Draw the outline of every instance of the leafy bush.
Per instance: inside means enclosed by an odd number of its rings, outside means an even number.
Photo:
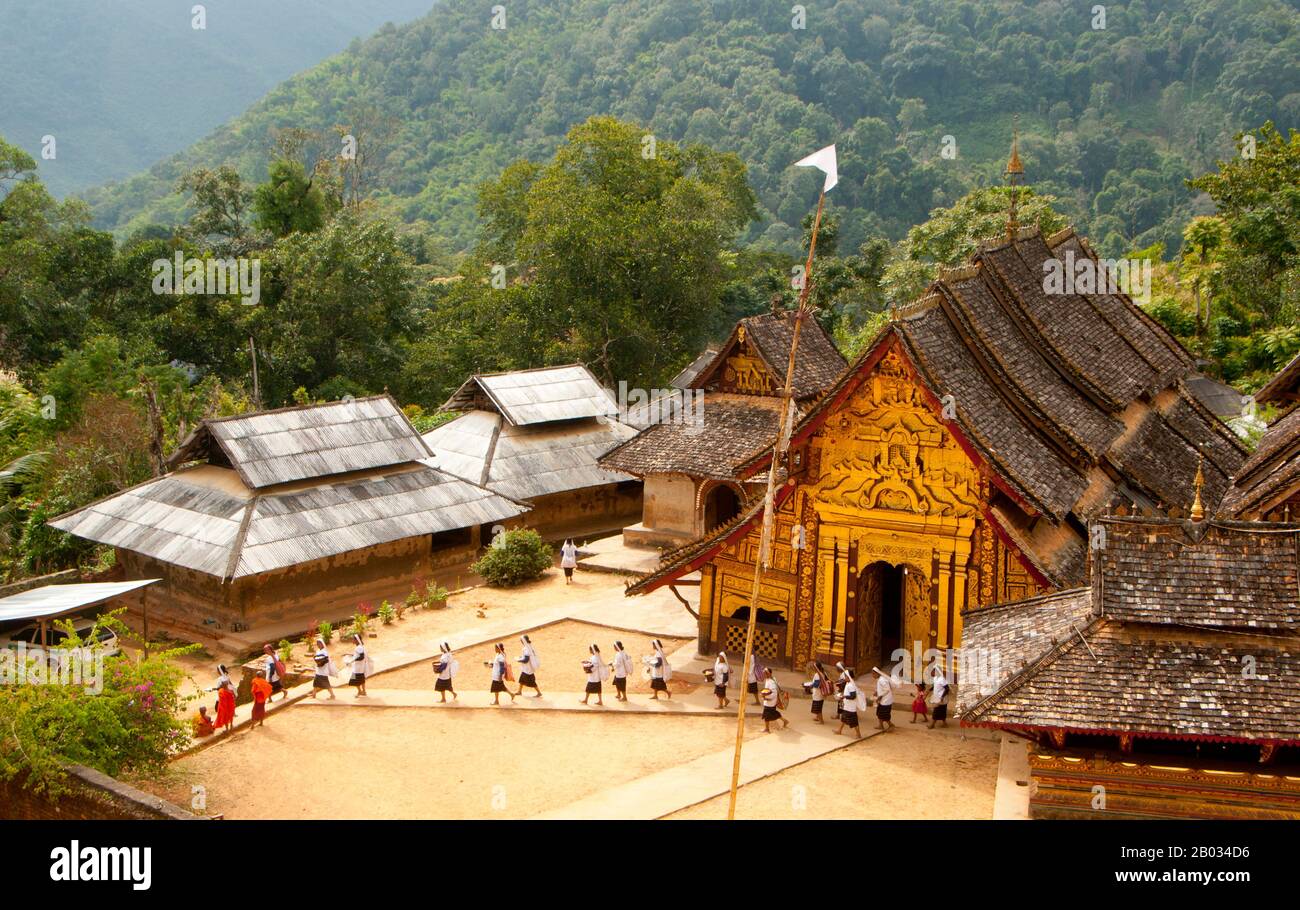
[[[383,625],[389,625],[393,623],[396,617],[396,612],[393,606],[386,600],[381,603],[381,605],[378,610],[377,614]]]
[[[85,648],[91,653],[79,680],[58,682],[58,671],[53,674],[29,652],[20,678],[4,680],[13,684],[0,686],[0,760],[0,781],[22,776],[24,786],[55,800],[66,788],[66,764],[82,764],[114,776],[126,772],[148,775],[163,771],[170,756],[189,742],[189,721],[179,712],[185,700],[178,691],[185,672],[172,658],[198,649],[197,645],[151,651],[149,657],[105,656],[97,640],[98,629],[111,626],[121,635],[128,631],[114,613],[100,617],[83,641],[66,621],[55,623],[69,636],[62,648]],[[17,661],[8,658],[1,675],[18,675]]]
[[[436,581],[430,581],[426,587],[423,597],[425,605],[429,609],[440,609],[446,606],[450,591]]]
[[[279,659],[287,665],[291,661],[292,653],[293,644],[287,639],[281,639],[278,643],[277,647]]]
[[[553,555],[551,550],[536,531],[527,529],[505,531],[471,568],[492,585],[510,587],[536,578],[553,565]]]

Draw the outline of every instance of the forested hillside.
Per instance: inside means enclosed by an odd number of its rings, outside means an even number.
[[[108,3],[79,0],[0,0],[0,86],[4,87],[0,132],[30,154],[40,156],[43,135],[55,136],[57,157],[41,160],[41,177],[54,193],[63,194],[131,176],[194,143],[262,97],[280,81],[347,47],[353,38],[370,34],[386,21],[404,22],[428,12],[435,0],[367,0],[363,3],[342,3],[332,0],[229,0],[205,5],[204,28],[195,28],[194,4],[172,0],[130,0]]]
[[[1028,177],[1109,255],[1160,241],[1173,254],[1190,217],[1209,210],[1184,183],[1230,152],[1231,135],[1270,119],[1283,128],[1300,123],[1300,44],[1295,7],[1279,0],[1138,0],[1105,4],[1104,22],[1081,0],[851,0],[808,4],[801,23],[786,0],[511,0],[502,30],[492,28],[492,0],[447,0],[422,19],[380,33],[283,84],[243,115],[193,148],[118,186],[91,193],[97,225],[117,229],[183,221],[185,202],[175,189],[180,175],[195,167],[229,162],[249,180],[264,174],[275,129],[365,125],[372,148],[367,185],[400,219],[427,222],[448,251],[466,251],[476,238],[475,188],[516,158],[547,159],[570,126],[602,112],[637,122],[658,136],[736,152],[747,165],[761,214],[744,239],[793,252],[813,175],[787,166],[808,150],[835,141],[840,147],[843,245],[852,249],[872,234],[897,239],[935,208],[995,179],[1003,165],[1013,112],[1020,112]]]

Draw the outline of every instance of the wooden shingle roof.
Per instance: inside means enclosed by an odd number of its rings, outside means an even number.
[[[1094,552],[1092,586],[963,614],[963,651],[981,655],[979,665],[997,667],[986,680],[963,681],[959,702],[963,723],[1021,730],[1054,729],[1090,733],[1124,733],[1156,737],[1271,742],[1300,742],[1300,695],[1293,684],[1300,670],[1300,591],[1297,587],[1300,525],[1163,519],[1105,519],[1103,545]]]
[[[1220,506],[1220,513],[1226,517],[1239,518],[1254,518],[1267,511],[1275,504],[1288,498],[1300,488],[1300,409],[1293,409],[1271,426],[1260,440],[1257,450],[1238,470]]]
[[[631,475],[602,468],[597,461],[607,450],[632,437],[636,431],[614,419],[602,417],[514,426],[498,413],[476,409],[434,429],[422,437],[435,455],[424,462],[469,480],[513,499],[526,500],[541,496],[631,480]]]
[[[675,472],[700,477],[731,479],[736,476],[736,465],[749,459],[775,438],[779,429],[780,399],[774,397],[705,392],[702,401],[686,419],[671,418],[652,425],[609,451],[599,460],[602,467],[641,477],[651,474]]]
[[[383,395],[204,420],[167,461],[172,468],[197,459],[231,466],[247,486],[256,489],[288,482],[392,466],[430,456],[418,434],[390,396]]]
[[[471,376],[442,406],[443,410],[490,410],[501,414],[512,425],[517,426],[601,416],[615,416],[618,412],[617,403],[582,364],[568,365]]]

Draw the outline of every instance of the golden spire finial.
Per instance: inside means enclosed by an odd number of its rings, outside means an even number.
[[[1013,119],[1013,140],[1010,158],[1006,166],[1005,172],[1007,182],[1011,189],[1009,210],[1006,228],[1008,241],[1015,241],[1019,226],[1017,215],[1020,180],[1023,178],[1024,170],[1018,151],[1018,122],[1019,118],[1017,113]]]
[[[1200,521],[1204,519],[1205,515],[1205,510],[1202,499],[1202,494],[1204,483],[1204,478],[1202,466],[1202,457],[1198,452],[1198,467],[1194,482],[1195,488],[1195,497],[1190,512],[1190,516],[1193,521]]]

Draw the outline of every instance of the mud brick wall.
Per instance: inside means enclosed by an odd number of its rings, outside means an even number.
[[[70,766],[67,784],[71,789],[54,802],[23,788],[21,778],[0,783],[0,820],[101,820],[108,819],[151,820],[199,820],[203,819],[155,796],[144,792],[84,766]]]

